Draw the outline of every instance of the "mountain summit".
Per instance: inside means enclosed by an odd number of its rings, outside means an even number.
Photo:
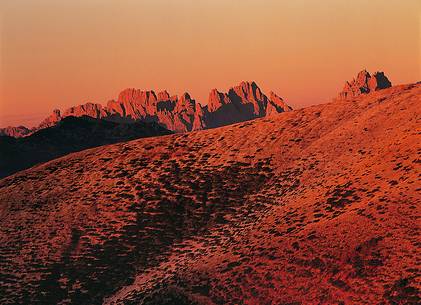
[[[349,82],[347,81],[343,89],[339,94],[338,98],[342,99],[350,97],[355,97],[362,94],[365,94],[383,89],[391,87],[392,85],[388,78],[385,76],[384,72],[376,72],[372,75],[366,70],[362,70],[357,74],[356,78]]]
[[[204,107],[204,111],[203,120],[207,128],[217,127],[261,117],[292,110],[282,99],[272,92],[269,97],[265,95],[254,81],[243,81],[238,85],[230,88],[227,93],[219,92],[216,88],[210,92],[207,106]]]

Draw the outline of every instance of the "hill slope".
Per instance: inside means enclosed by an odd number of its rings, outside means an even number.
[[[69,155],[0,180],[0,303],[85,304],[107,303],[144,304],[319,304],[419,304],[420,279],[417,258],[419,251],[419,168],[421,148],[419,139],[421,84],[394,87],[365,95],[211,130],[144,139],[91,149]]]
[[[89,148],[146,137],[170,134],[172,133],[156,123],[137,122],[132,124],[117,123],[89,117],[66,117],[54,126],[40,130],[26,137],[20,138],[16,138],[5,136],[0,136],[0,178],[11,174],[23,169],[28,168],[38,163],[45,162],[72,152],[80,151]]]

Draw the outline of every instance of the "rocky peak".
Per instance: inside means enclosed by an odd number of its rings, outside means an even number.
[[[87,116],[95,118],[101,118],[107,115],[106,111],[103,108],[101,104],[93,103],[86,103],[86,104],[75,106],[68,109],[63,113],[62,117],[74,116],[76,117]]]
[[[170,94],[165,90],[160,92],[157,95],[158,102],[159,101],[165,101],[170,100]]]
[[[388,78],[385,76],[383,72],[376,72],[372,75],[366,70],[361,70],[357,75],[352,81],[346,82],[344,87],[342,91],[340,92],[338,97],[342,99],[344,98],[353,97],[363,94],[366,94],[372,92],[390,87],[392,85]]]
[[[242,81],[238,86],[232,87],[229,91],[229,95],[231,96],[235,94],[241,98],[243,102],[260,101],[263,99],[263,95],[260,89],[254,81]]]
[[[284,100],[272,91],[270,91],[269,95],[269,99],[266,110],[266,114],[267,116],[283,112],[291,111],[293,109],[288,105],[286,104]]]
[[[195,100],[192,99],[189,93],[186,92],[181,95],[181,96],[177,101],[175,109],[176,112],[181,112],[185,111],[190,114],[193,114],[195,110],[196,103]]]
[[[118,101],[122,103],[134,104],[147,105],[152,104],[157,101],[157,97],[154,91],[152,90],[144,91],[139,89],[129,88],[124,90],[120,93],[118,97]]]
[[[218,109],[222,106],[231,102],[227,94],[220,92],[216,89],[212,89],[209,94],[208,103],[208,111],[212,112],[217,110]]]
[[[253,107],[253,114],[256,116],[261,116],[264,114],[267,101],[267,97],[263,93],[254,81],[250,82],[251,81],[242,81],[239,85],[234,87],[229,90],[228,95],[231,100],[236,104],[251,104]]]
[[[205,117],[204,119],[205,112],[204,114],[204,109],[198,102],[196,105],[196,111],[195,111],[191,130],[193,131],[205,129],[207,127],[204,121]]]
[[[61,113],[59,109],[55,109],[47,118],[42,121],[38,127],[38,129],[46,128],[49,127],[53,126],[62,119]]]
[[[189,93],[188,92],[184,92],[186,93],[183,93],[180,99],[180,100],[184,102],[187,101],[191,101],[191,97]]]

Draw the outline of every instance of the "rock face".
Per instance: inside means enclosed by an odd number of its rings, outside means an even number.
[[[87,104],[75,106],[68,109],[63,113],[63,117],[73,116],[77,117],[86,116],[99,119],[100,118],[106,117],[108,115],[107,111],[103,108],[101,104],[89,103],[85,103]]]
[[[271,90],[269,97],[269,102],[267,106],[266,112],[266,116],[269,116],[278,113],[282,112],[291,111],[292,109],[290,106],[285,103],[283,99],[278,96],[272,91]]]
[[[8,136],[17,138],[22,137],[23,137],[30,134],[32,131],[32,130],[24,126],[19,126],[15,127],[10,126],[3,128],[0,128],[0,136]]]
[[[383,72],[375,72],[372,76],[367,70],[361,70],[357,75],[357,77],[350,82],[346,82],[344,88],[339,94],[338,98],[343,99],[351,97],[355,97],[362,94],[365,94],[379,90],[391,87],[391,83],[387,77],[385,76]]]
[[[48,128],[49,127],[53,126],[59,122],[62,118],[61,113],[59,109],[55,109],[51,115],[50,115],[42,121],[38,127],[38,129]]]
[[[217,127],[291,110],[291,109],[282,99],[271,91],[269,98],[262,92],[255,82],[241,82],[240,84],[229,89],[228,93],[222,93],[215,89],[210,92],[207,106],[203,107],[192,98],[187,92],[180,96],[172,96],[166,91],[156,93],[151,90],[147,91],[131,88],[121,91],[116,100],[110,100],[106,106],[92,102],[72,107],[62,112],[58,109],[54,110],[52,114],[42,121],[36,130],[54,126],[64,118],[71,116],[79,117],[86,116],[98,119],[103,119],[120,123],[131,123],[139,121],[146,122],[157,122],[166,129],[177,132],[185,132]],[[12,136],[21,137],[20,133],[14,132]]]
[[[119,94],[118,100],[109,101],[104,109],[105,113],[102,117],[108,119],[116,121],[130,122],[137,121],[156,122],[170,130],[178,132],[184,132],[192,130],[195,114],[201,106],[186,92],[181,97],[171,96],[168,92],[164,91],[157,94],[153,91],[143,91],[136,89],[126,89]]]
[[[228,93],[223,93],[214,88],[210,93],[207,106],[204,107],[204,120],[206,128],[210,128],[222,126],[266,116],[292,110],[282,99],[272,92],[271,92],[269,98],[264,94],[255,82],[242,82],[238,85],[229,89]]]

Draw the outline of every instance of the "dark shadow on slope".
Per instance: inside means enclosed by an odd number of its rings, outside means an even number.
[[[211,228],[227,222],[226,217],[240,209],[242,215],[248,219],[252,219],[254,210],[259,208],[258,201],[251,206],[245,206],[247,196],[256,192],[265,184],[270,177],[271,170],[267,167],[269,163],[260,163],[255,166],[238,162],[222,168],[198,168],[192,164],[193,160],[184,160],[182,166],[176,162],[157,163],[148,165],[150,171],[161,173],[157,183],[145,182],[134,185],[138,195],[138,200],[129,194],[118,194],[123,198],[132,198],[133,200],[121,200],[117,206],[121,212],[123,208],[133,216],[119,232],[115,232],[117,237],[109,238],[101,245],[93,245],[81,240],[90,240],[83,237],[98,233],[95,228],[83,227],[74,229],[80,242],[77,253],[66,252],[62,259],[50,265],[44,265],[45,271],[41,281],[32,283],[36,288],[36,296],[25,290],[22,297],[34,304],[55,304],[67,299],[76,304],[101,304],[104,297],[110,296],[120,288],[131,283],[135,275],[150,267],[158,265],[165,258],[165,254],[174,244],[198,235],[204,234]],[[124,300],[128,304],[169,304],[173,301],[178,301],[182,304],[189,304],[188,300],[174,291],[170,291],[159,297],[155,295],[135,295],[132,300]],[[146,160],[136,159],[131,162],[133,172],[144,169]],[[123,181],[126,176],[119,178],[120,169],[116,168],[109,176]],[[73,235],[67,249],[74,249],[75,238]],[[67,279],[64,285],[61,279]],[[220,241],[214,240],[215,246]],[[204,161],[208,156],[202,156]],[[194,195],[197,200],[191,200]]]
[[[16,172],[30,167],[36,164],[48,161],[65,155],[69,153],[108,144],[116,143],[146,137],[164,135],[173,133],[156,123],[151,123],[137,122],[130,124],[113,122],[87,117],[66,117],[55,126],[41,130],[25,138],[16,138],[5,136],[0,136],[0,178],[10,175]]]

